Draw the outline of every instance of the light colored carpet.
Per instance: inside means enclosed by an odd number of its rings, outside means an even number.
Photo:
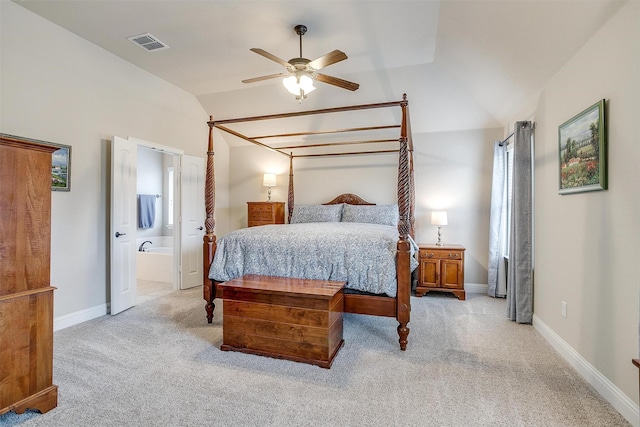
[[[136,304],[139,305],[147,302],[158,297],[166,295],[174,292],[173,283],[169,282],[163,282],[142,280],[138,279],[136,289],[137,293],[136,300]]]
[[[214,324],[207,324],[200,288],[163,295],[113,317],[106,316],[54,333],[54,381],[59,387],[59,407],[45,414],[27,412],[21,416],[11,413],[0,416],[0,425],[43,426],[374,426],[625,426],[630,425],[571,368],[530,325],[518,325],[506,319],[505,301],[467,293],[467,301],[460,301],[447,294],[430,294],[422,298],[413,298],[408,350],[402,353],[398,347],[395,319],[345,314],[344,345],[330,370],[294,362],[218,350],[222,342],[221,318],[222,303],[217,300]]]

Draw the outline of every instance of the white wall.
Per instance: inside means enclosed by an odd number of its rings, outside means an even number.
[[[185,154],[204,157],[206,151],[207,115],[193,96],[144,71],[9,1],[0,1],[1,56],[0,67],[0,132],[71,145],[72,151],[71,192],[53,192],[52,197],[52,285],[56,287],[54,313],[56,317],[104,305],[108,300],[108,258],[109,142],[113,136],[133,137],[184,150]],[[216,163],[226,163],[224,141],[219,141]],[[224,174],[220,185],[226,185]]]
[[[503,129],[488,129],[414,135],[414,150],[416,189],[416,240],[420,243],[436,242],[437,228],[429,223],[431,210],[448,209],[449,225],[442,230],[444,242],[461,244],[467,248],[465,263],[465,282],[487,284],[488,232],[493,141],[502,139]],[[374,155],[294,159],[295,204],[314,204],[326,202],[341,193],[354,193],[369,201],[379,204],[397,203],[397,154]],[[289,157],[255,146],[231,147],[230,201],[232,230],[247,226],[247,201],[263,201],[267,199],[267,189],[262,186],[262,173],[277,173],[277,187],[272,189],[272,200],[287,202]]]
[[[637,415],[638,391],[638,373],[630,359],[638,357],[639,341],[638,337],[640,286],[640,263],[638,257],[640,242],[640,198],[638,194],[640,155],[637,126],[640,116],[640,2],[628,2],[583,48],[579,50],[545,86],[533,115],[537,124],[535,146],[535,262],[534,315],[635,403]],[[558,126],[600,99],[607,99],[608,155],[608,175],[609,189],[605,191],[565,195],[558,195]],[[561,301],[567,302],[567,318],[561,317]]]

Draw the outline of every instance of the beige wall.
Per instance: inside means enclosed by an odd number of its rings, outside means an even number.
[[[436,242],[437,228],[429,223],[431,210],[448,209],[449,225],[442,229],[444,242],[463,244],[467,248],[465,270],[466,283],[487,284],[488,230],[493,141],[502,138],[503,129],[487,129],[414,135],[416,194],[416,240],[420,243]],[[379,204],[397,203],[397,154],[331,157],[308,159],[302,158],[294,159],[295,202],[299,204],[315,204],[328,201],[340,193],[355,193],[367,200]],[[277,187],[272,189],[272,200],[287,202],[289,160],[286,156],[253,146],[231,147],[230,201],[231,211],[231,229],[245,227],[247,222],[246,201],[266,201],[267,191],[262,185],[262,173],[269,172],[277,174]]]
[[[640,151],[637,126],[640,119],[640,2],[629,2],[548,82],[541,95],[533,118],[537,122],[535,148],[535,269],[534,314],[590,364],[638,405],[638,373],[630,359],[638,357],[640,269],[638,250],[640,243],[640,198],[638,194]],[[605,191],[567,195],[558,195],[558,125],[601,99],[607,99],[609,189]],[[567,318],[561,317],[561,301],[567,302]]]
[[[184,150],[185,154],[203,156],[206,150],[207,115],[193,96],[144,71],[9,1],[0,1],[1,47],[0,132],[71,145],[72,151],[71,192],[53,192],[52,199],[52,283],[56,288],[54,313],[56,317],[103,305],[108,301],[108,164],[108,146],[112,136],[133,137]],[[226,165],[225,148],[221,147],[218,161]],[[224,172],[220,178],[221,185],[227,184]]]

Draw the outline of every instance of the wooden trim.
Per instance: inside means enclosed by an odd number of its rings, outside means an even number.
[[[277,148],[281,149],[308,149],[312,148],[333,146],[348,145],[368,144],[375,143],[396,143],[399,141],[396,139],[378,139],[374,140],[370,140],[348,141],[335,142],[329,143],[307,144],[296,145],[288,146],[283,146]]]
[[[225,124],[249,122],[254,121],[269,120],[313,115],[362,110],[399,106],[404,101],[391,101],[393,102],[377,103],[340,107],[312,110],[266,115],[240,118],[214,121],[216,128],[220,124]]]
[[[29,409],[35,409],[39,411],[43,414],[57,407],[58,389],[57,385],[52,384],[44,389],[15,403],[4,409],[0,408],[0,415],[10,411],[12,411],[18,414],[22,414]]]
[[[278,149],[269,146],[254,139],[248,137],[238,132],[223,126],[216,125],[214,122],[210,121],[208,126],[214,126],[217,128],[237,137],[267,149],[284,155],[288,155],[288,154]]]
[[[312,131],[292,133],[276,134],[271,135],[253,136],[249,138],[255,139],[282,138],[292,137],[299,136],[318,135],[338,133],[355,132],[374,130],[378,130],[400,128],[400,125],[396,124],[392,125],[372,126],[366,127],[348,128],[342,129],[319,131]]]
[[[294,155],[293,157],[299,158],[308,157],[326,157],[345,156],[352,155],[375,154],[381,154],[396,153],[400,150],[374,150],[372,151],[348,152],[347,152],[316,154]]]
[[[364,131],[389,128],[406,128],[406,124],[394,125],[377,126],[332,130],[303,132],[290,134],[266,135],[255,137],[250,137],[223,125],[251,122],[254,121],[279,119],[322,114],[344,112],[378,108],[386,108],[406,105],[406,94],[403,94],[403,100],[383,103],[368,104],[312,110],[248,117],[214,121],[212,116],[207,124],[253,144],[284,155],[290,155],[281,150],[295,148],[305,149],[324,145],[315,145],[311,144],[307,145],[276,148],[257,140],[260,139],[282,136],[281,137],[330,133]],[[295,157],[323,157],[347,155],[388,153],[396,152],[391,150],[381,150],[377,151],[342,153],[295,155]],[[367,143],[376,143],[395,142],[395,140],[372,140]]]
[[[361,314],[388,317],[396,317],[397,311],[396,299],[391,297],[372,295],[365,295],[345,293],[344,296],[344,312],[357,314]]]
[[[0,133],[0,140],[4,146],[6,146],[23,149],[27,148],[31,150],[40,151],[51,153],[57,151],[60,147],[51,145],[47,142],[34,139],[21,137],[7,134]]]
[[[51,292],[57,289],[55,288],[57,287],[47,286],[46,287],[38,288],[6,295],[0,295],[0,302],[7,300],[24,297],[46,292]]]

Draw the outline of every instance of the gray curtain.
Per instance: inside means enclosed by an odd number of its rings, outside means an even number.
[[[488,295],[495,297],[504,297],[506,286],[505,267],[504,256],[506,255],[507,239],[508,232],[507,227],[508,222],[507,213],[508,189],[508,174],[506,150],[506,142],[496,141],[494,145],[493,171],[492,182],[490,217],[489,240],[488,277]]]
[[[508,318],[519,323],[531,323],[533,311],[533,172],[533,124],[527,121],[522,122],[516,122],[514,139],[512,212],[509,247],[509,264],[507,282],[507,302]]]

